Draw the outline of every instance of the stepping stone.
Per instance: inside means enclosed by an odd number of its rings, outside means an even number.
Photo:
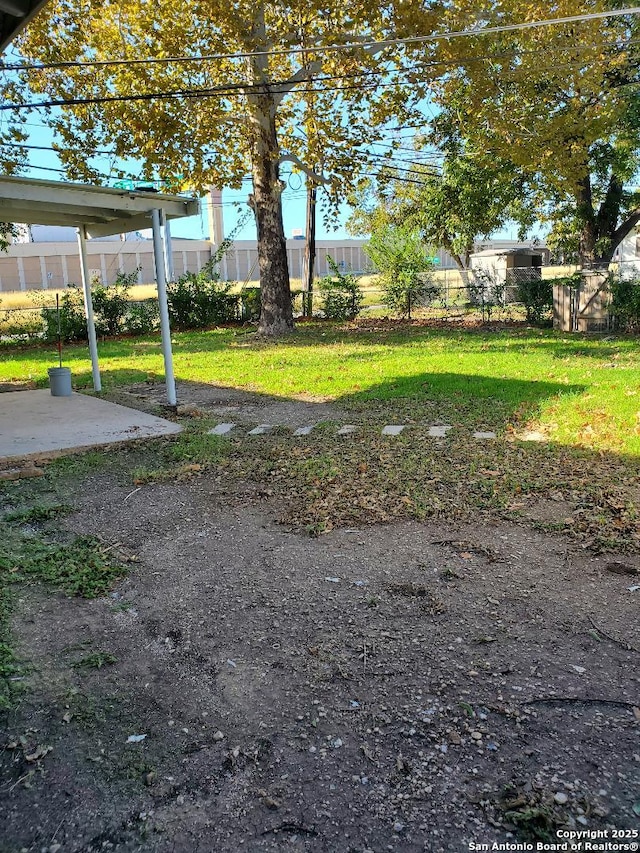
[[[273,429],[273,425],[269,424],[260,424],[255,428],[248,433],[249,436],[256,435],[261,435],[265,434],[269,432]]]
[[[337,435],[346,435],[351,434],[356,431],[357,427],[356,425],[345,425],[338,430]]]
[[[235,427],[235,423],[220,423],[210,430],[208,432],[209,435],[223,436],[229,434],[234,427]]]
[[[431,426],[428,433],[429,437],[440,438],[445,438],[447,433],[453,427],[446,425]]]
[[[516,437],[523,441],[538,442],[545,442],[548,440],[546,435],[538,431],[526,431]]]
[[[382,430],[382,435],[386,435],[395,436],[399,435],[404,429],[406,425],[386,425]]]
[[[293,436],[306,436],[310,434],[315,427],[315,423],[314,425],[310,425],[298,428],[294,431]]]
[[[478,431],[473,433],[473,437],[480,440],[492,439],[496,439],[496,433],[491,431]]]

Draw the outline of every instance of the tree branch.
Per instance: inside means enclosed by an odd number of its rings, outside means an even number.
[[[311,179],[317,183],[329,184],[332,182],[323,175],[318,174],[308,167],[294,154],[288,153],[281,156],[278,161],[278,166],[284,162],[292,162]]]
[[[640,208],[636,208],[632,213],[628,215],[627,219],[611,234],[611,239],[612,249],[615,249],[624,238],[632,231],[634,227],[640,223]]]
[[[275,104],[278,105],[284,98],[289,93],[300,83],[309,82],[316,73],[321,70],[323,64],[321,60],[317,60],[306,64],[297,71],[286,81],[278,85],[278,94],[272,96]],[[362,51],[373,57],[383,50],[386,45],[382,44],[372,44],[362,48]],[[366,41],[366,37],[362,37],[362,41]],[[354,48],[358,45],[354,43]],[[309,51],[313,50],[310,47]]]

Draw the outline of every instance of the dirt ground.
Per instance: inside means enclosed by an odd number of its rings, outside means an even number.
[[[74,532],[98,534],[117,551],[137,559],[110,597],[88,601],[28,588],[21,591],[15,628],[21,654],[33,662],[20,706],[10,714],[0,754],[0,851],[156,851],[160,853],[235,853],[239,851],[462,853],[471,844],[555,837],[557,828],[637,828],[640,795],[639,622],[637,581],[614,564],[638,568],[638,557],[590,554],[574,542],[507,522],[455,525],[411,522],[336,530],[316,539],[279,525],[280,506],[248,484],[227,485],[215,473],[136,489],[98,472],[83,483],[76,510],[65,522]],[[73,666],[91,654],[101,667]]]

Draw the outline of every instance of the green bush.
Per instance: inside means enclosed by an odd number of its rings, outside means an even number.
[[[137,302],[129,303],[125,323],[125,330],[132,335],[141,335],[148,334],[155,331],[159,328],[159,308],[157,299],[152,298]]]
[[[84,310],[84,302],[82,293],[77,284],[68,284],[66,290],[60,297],[60,334],[64,342],[73,342],[87,340],[87,328]],[[40,312],[44,323],[44,339],[49,342],[58,341],[58,316],[56,308],[43,307]]]
[[[173,327],[179,330],[206,328],[239,320],[239,297],[229,293],[233,285],[233,282],[222,282],[213,268],[213,262],[208,262],[199,273],[186,273],[177,280],[167,285],[167,292],[170,320]]]
[[[40,338],[42,336],[43,326],[41,314],[37,310],[29,309],[24,310],[18,309],[7,309],[3,311],[0,309],[0,337],[13,339],[13,341],[24,342]]]
[[[326,259],[332,274],[326,276],[321,279],[318,288],[321,300],[321,309],[325,318],[339,321],[352,320],[361,312],[364,295],[360,289],[358,277],[351,273],[344,273],[332,257],[327,254]]]
[[[250,286],[244,286],[241,291],[240,297],[241,303],[241,313],[240,320],[248,322],[258,321],[261,313],[261,296],[260,287]]]
[[[536,325],[546,325],[551,321],[553,308],[553,280],[534,279],[527,281],[519,281],[516,290],[516,299],[525,306],[527,322]]]
[[[430,251],[423,241],[418,231],[405,226],[387,225],[373,233],[365,249],[379,272],[384,294],[381,300],[391,311],[401,317],[411,318],[411,313],[415,307],[427,305],[440,294],[440,288],[433,279],[433,264]]]
[[[107,286],[103,285],[100,281],[92,282],[92,297],[96,330],[99,335],[108,336],[116,336],[127,331],[127,318],[130,308],[128,297],[130,288],[137,282],[138,272],[137,268],[134,272],[127,274],[123,272],[119,272],[114,283]]]
[[[623,330],[636,332],[640,330],[640,278],[622,279],[614,279],[611,284],[611,292],[612,298],[609,312],[613,315],[616,327]]]

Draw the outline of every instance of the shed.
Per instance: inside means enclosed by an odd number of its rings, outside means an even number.
[[[501,289],[505,287],[504,298],[506,302],[517,301],[515,291],[519,283],[542,279],[542,267],[549,262],[549,250],[544,246],[524,247],[494,248],[472,253],[470,257],[471,272],[476,273],[476,280],[485,279],[488,287]]]

